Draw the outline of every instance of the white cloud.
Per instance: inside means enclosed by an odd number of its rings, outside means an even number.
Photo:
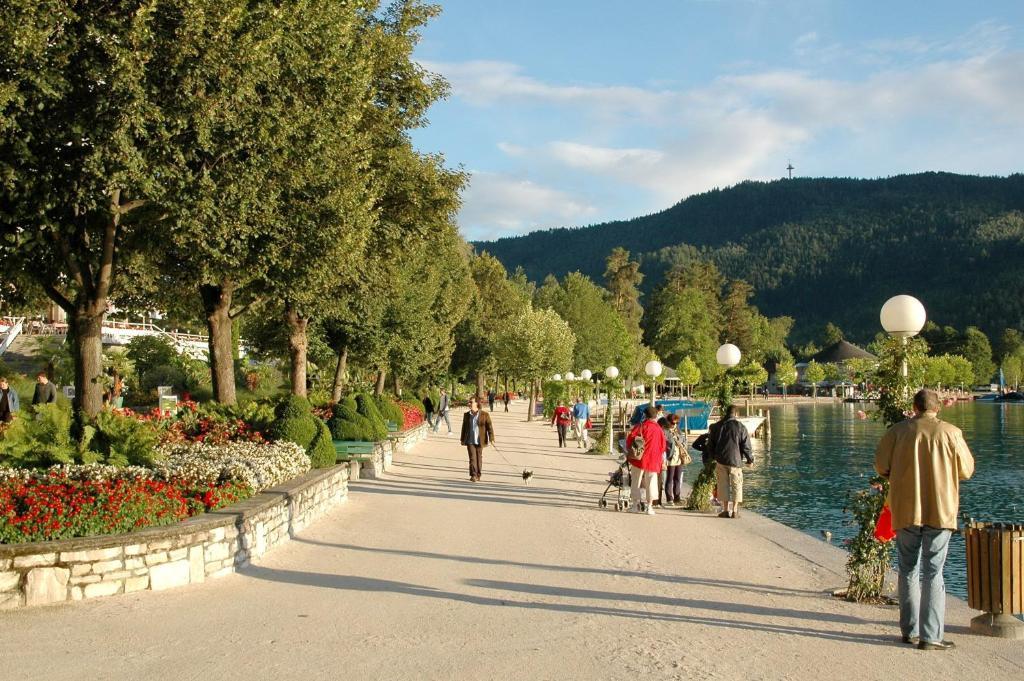
[[[932,169],[990,172],[1018,171],[1024,140],[1024,54],[998,47],[1006,42],[1005,27],[981,23],[954,41],[930,42],[914,37],[870,44],[865,49],[875,55],[919,55],[894,68],[888,59],[864,76],[836,78],[807,69],[748,70],[746,74],[721,76],[700,87],[674,90],[619,86],[551,84],[527,75],[519,66],[500,62],[431,65],[451,79],[457,96],[477,107],[515,112],[517,103],[529,104],[532,112],[516,123],[531,144],[496,143],[507,159],[519,164],[519,176],[477,172],[467,193],[459,221],[470,238],[490,238],[535,228],[579,224],[619,212],[597,187],[634,187],[646,191],[651,210],[662,208],[689,195],[749,179],[782,177],[787,158],[806,168],[813,157],[818,163],[816,174],[884,174]],[[814,31],[800,36],[793,45],[811,54],[832,48]],[[568,116],[553,116],[551,125],[536,109],[545,105],[564,110]],[[570,182],[596,198],[582,200],[576,191],[561,190]],[[598,121],[599,125],[566,127],[564,119]]]
[[[541,185],[529,180],[497,173],[472,172],[468,189],[463,194],[463,206],[457,218],[464,234],[469,240],[488,240],[541,228],[572,225],[594,216],[598,209],[586,201],[572,196],[567,192]]]
[[[553,85],[523,74],[521,66],[512,63],[497,61],[470,61],[458,63],[422,62],[425,68],[443,75],[450,83],[455,95],[474,105],[484,107],[507,101],[525,102],[531,101],[570,106],[582,106],[596,112],[632,115],[652,115],[661,111],[674,100],[675,94],[670,91],[658,91],[630,86],[600,85]]]

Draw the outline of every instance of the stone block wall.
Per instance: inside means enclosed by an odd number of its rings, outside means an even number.
[[[233,572],[288,540],[347,497],[350,467],[342,465],[309,473],[227,509],[211,512],[168,527],[151,528],[131,534],[16,545],[0,545],[0,610],[87,599],[146,590],[157,591],[200,582]]]

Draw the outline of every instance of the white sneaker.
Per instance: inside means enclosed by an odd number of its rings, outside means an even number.
[[[649,506],[646,512],[647,515],[651,516],[655,515],[655,511],[654,511],[653,507]]]

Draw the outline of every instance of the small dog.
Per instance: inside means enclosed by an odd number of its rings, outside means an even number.
[[[530,479],[533,477],[533,470],[523,470],[522,475],[523,480],[525,484],[529,484]]]

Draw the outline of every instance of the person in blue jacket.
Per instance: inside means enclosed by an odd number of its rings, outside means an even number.
[[[19,396],[16,390],[9,386],[7,379],[4,377],[0,377],[0,422],[6,423],[11,422],[20,408]]]
[[[578,396],[572,410],[573,416],[573,426],[577,435],[578,448],[583,447],[589,449],[590,444],[588,430],[586,426],[589,416],[589,405]]]

